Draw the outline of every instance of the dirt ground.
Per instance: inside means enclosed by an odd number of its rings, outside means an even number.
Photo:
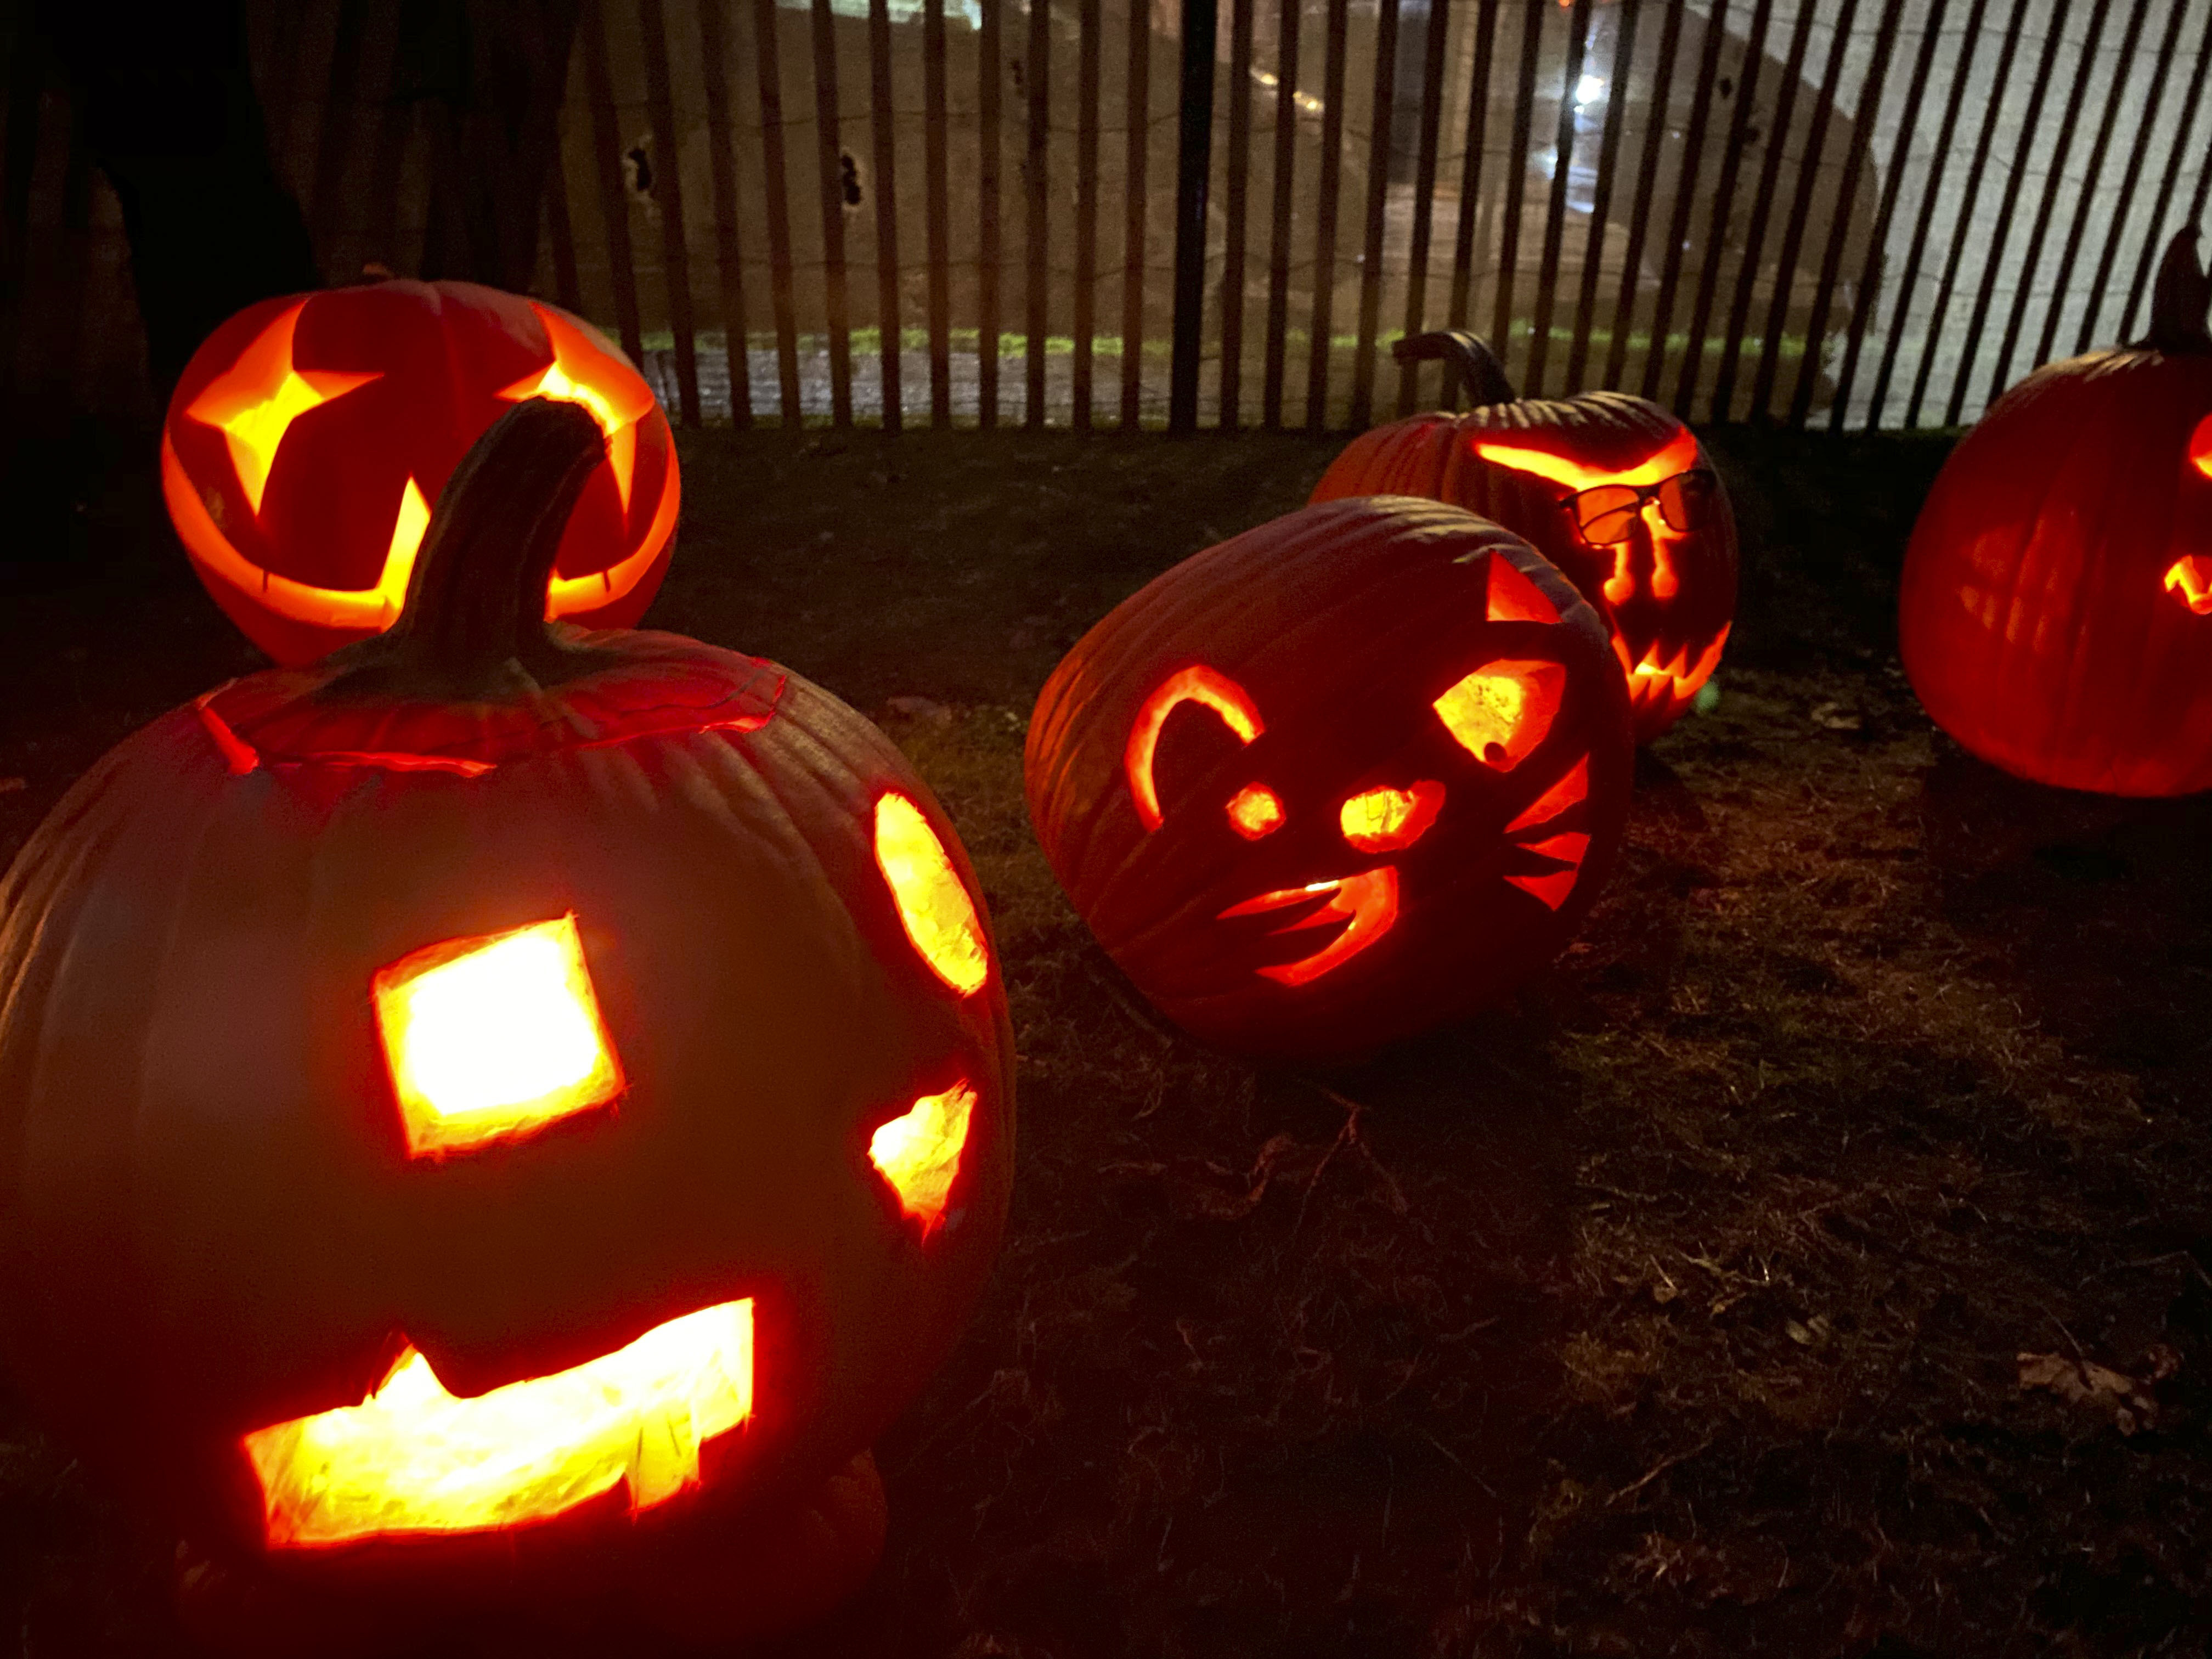
[[[893,1507],[888,1559],[861,1597],[787,1654],[1012,1656],[1927,1656],[2198,1654],[2212,1635],[2212,804],[2112,802],[2021,785],[1965,757],[1922,715],[1895,662],[1892,608],[1905,532],[1945,443],[1727,431],[1712,435],[1744,528],[1746,599],[1711,713],[1684,722],[1644,757],[1627,853],[1579,943],[1510,1006],[1340,1073],[1254,1070],[1164,1030],[1133,1000],[1054,889],[1022,811],[1018,757],[1029,704],[1057,656],[1115,602],[1182,556],[1301,501],[1335,440],[704,432],[686,437],[684,541],[651,623],[779,658],[884,719],[947,802],[990,893],[1020,1043],[1020,1146],[1013,1216],[997,1276],[963,1348],[878,1449]],[[163,531],[149,473],[122,450],[71,471],[46,534],[67,556],[21,574],[0,617],[0,859],[100,751],[155,714],[257,660],[204,598]],[[0,1627],[23,1656],[167,1651],[165,1540],[113,1510],[0,1392]]]

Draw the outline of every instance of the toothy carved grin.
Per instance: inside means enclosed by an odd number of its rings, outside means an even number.
[[[1256,970],[1262,975],[1290,986],[1304,985],[1338,967],[1376,941],[1393,925],[1398,914],[1399,886],[1395,867],[1386,865],[1358,874],[1261,894],[1221,912],[1218,920],[1226,920],[1323,899],[1306,915],[1274,931],[1273,936],[1341,921],[1341,932],[1320,951],[1290,963],[1264,966]]]
[[[1626,673],[1633,706],[1639,710],[1658,703],[1686,704],[1709,679],[1720,659],[1730,629],[1725,624],[1705,648],[1692,660],[1687,643],[1679,648],[1671,657],[1662,656],[1659,645],[1650,647],[1640,661],[1631,662],[1627,646],[1617,632],[1612,641]]]

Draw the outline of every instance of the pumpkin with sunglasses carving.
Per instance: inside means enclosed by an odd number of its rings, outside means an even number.
[[[1566,574],[1607,623],[1631,693],[1636,741],[1650,742],[1679,719],[1717,668],[1734,618],[1738,582],[1737,534],[1726,493],[1696,436],[1669,412],[1644,399],[1607,391],[1557,399],[1518,399],[1495,356],[1477,336],[1453,331],[1400,339],[1393,347],[1401,362],[1443,358],[1464,382],[1475,406],[1465,416],[1434,411],[1380,427],[1358,436],[1333,462],[1311,495],[1315,502],[1382,492],[1428,495],[1486,515],[1524,538]]]
[[[202,1629],[314,1650],[455,1607],[612,1622],[626,1648],[641,1626],[711,1640],[759,1634],[822,1612],[869,1571],[883,1540],[883,1496],[867,1448],[951,1349],[988,1276],[1008,1200],[1013,1103],[1007,1009],[974,878],[942,811],[887,738],[834,698],[775,665],[668,634],[545,624],[541,597],[571,511],[605,452],[586,410],[531,399],[485,434],[440,500],[395,628],[313,665],[236,680],[155,721],[99,762],[31,838],[0,889],[0,1336],[23,1390],[113,1485],[167,1513],[191,1542],[184,1608]]]
[[[1913,527],[1899,585],[1899,644],[1903,666],[1928,714],[1966,749],[2035,782],[2126,796],[2174,796],[2212,788],[2212,330],[2206,325],[2212,287],[2197,258],[2194,228],[2172,238],[2157,273],[2147,337],[2040,367],[1996,399],[1947,458]]]
[[[281,664],[299,665],[392,625],[436,497],[471,442],[518,400],[534,395],[570,400],[592,412],[607,438],[607,458],[589,482],[565,532],[544,602],[546,616],[591,627],[634,627],[658,589],[669,562],[680,499],[678,461],[667,422],[649,386],[617,347],[584,321],[544,302],[472,283],[398,280],[268,299],[229,318],[192,355],[171,398],[160,452],[164,495],[176,532],[210,596],[253,641]]]
[[[1030,814],[1054,873],[1109,956],[1162,1012],[1217,1047],[1262,1057],[1346,1059],[1469,1012],[1510,990],[1566,945],[1607,875],[1622,835],[1632,764],[1625,688],[1598,618],[1561,574],[1518,538],[1456,507],[1406,497],[1370,497],[1305,507],[1188,559],[1125,601],[1084,637],[1048,679],[1030,725],[1024,765]]]

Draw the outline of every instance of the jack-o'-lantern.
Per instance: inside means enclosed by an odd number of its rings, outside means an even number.
[[[1604,878],[1621,836],[1632,770],[1626,693],[1601,623],[1562,575],[1518,538],[1463,510],[1431,501],[1376,496],[1309,507],[1192,556],[1125,601],[1080,640],[1043,687],[1029,731],[1024,770],[1031,820],[1056,876],[1104,948],[1146,998],[1196,1036],[1230,1050],[1285,1058],[1349,1058],[1473,1011],[1516,985],[1566,944]]]
[[[2172,238],[2157,273],[2149,334],[2141,341],[2042,366],[2000,397],[1948,457],[1913,526],[1899,587],[1899,639],[1903,665],[1927,713],[1969,751],[2036,782],[2123,795],[2168,796],[2212,788],[2212,336],[2206,325],[2209,285],[2188,229]]]
[[[441,497],[395,628],[311,665],[236,680],[151,724],[104,757],[33,836],[0,887],[0,1330],[25,1392],[116,1486],[167,1509],[222,1581],[286,1595],[423,1610],[460,1602],[528,1613],[596,1601],[693,1636],[741,1636],[817,1613],[872,1568],[884,1528],[869,1443],[950,1350],[988,1273],[1008,1199],[1013,1103],[1006,1006],[974,877],[940,808],[886,738],[830,696],[775,665],[675,635],[545,624],[538,604],[568,513],[605,449],[586,411],[533,398],[486,434]]]
[[[1453,331],[1403,338],[1393,347],[1400,360],[1443,358],[1455,367],[1475,406],[1465,416],[1437,411],[1376,428],[1353,440],[1327,470],[1310,498],[1314,502],[1377,493],[1419,495],[1451,502],[1492,519],[1525,538],[1565,573],[1607,623],[1630,689],[1636,741],[1650,742],[1681,716],[1717,667],[1734,620],[1739,565],[1734,519],[1723,484],[1693,432],[1657,404],[1619,392],[1597,392],[1561,399],[1518,399],[1497,359],[1477,336]]]
[[[263,301],[226,321],[193,354],[172,397],[161,441],[162,484],[171,520],[204,586],[236,625],[280,664],[300,665],[392,625],[404,596],[434,501],[470,445],[506,410],[531,395],[574,401],[592,413],[606,439],[607,456],[580,499],[548,583],[545,616],[588,627],[631,628],[644,613],[665,572],[678,514],[680,479],[668,423],[650,388],[616,347],[583,320],[538,301],[468,283],[392,281]]]

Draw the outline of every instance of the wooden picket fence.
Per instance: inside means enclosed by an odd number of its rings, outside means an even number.
[[[1960,423],[2031,366],[2140,328],[2154,249],[2175,227],[2200,222],[2212,178],[2212,0],[1219,0],[1207,100],[1182,81],[1183,19],[1216,8],[1196,0],[583,0],[557,111],[559,156],[540,204],[535,289],[605,325],[647,369],[680,421],[1150,426],[1167,421],[1178,339],[1195,374],[1197,424],[1346,428],[1437,402],[1440,369],[1390,358],[1399,333],[1469,325],[1498,341],[1525,394],[1617,386],[1700,419],[1889,428]],[[482,0],[254,0],[251,31],[276,162],[305,207],[325,276],[475,274],[459,237],[463,192],[501,187],[453,137],[495,7]],[[0,392],[56,406],[143,412],[146,397],[118,212],[76,140],[67,99],[17,25],[0,44]],[[1176,314],[1177,185],[1186,171],[1206,187],[1185,248],[1204,280]]]

